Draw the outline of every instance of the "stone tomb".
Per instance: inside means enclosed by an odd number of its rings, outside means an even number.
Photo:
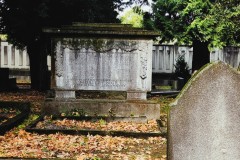
[[[201,69],[186,85],[173,105],[170,111],[168,130],[168,160],[236,160],[240,159],[240,98],[240,74],[225,63],[221,62],[216,62],[208,65]]]
[[[47,108],[55,113],[56,111],[60,112],[67,109],[74,108],[80,108],[89,112],[96,112],[96,114],[106,114],[107,110],[114,109],[119,115],[124,116],[125,112],[130,112],[127,114],[141,115],[145,115],[144,111],[149,114],[150,118],[159,118],[159,105],[146,101],[147,92],[151,91],[152,71],[152,49],[153,41],[151,39],[158,35],[154,32],[132,28],[128,25],[110,24],[90,24],[74,23],[70,26],[63,26],[59,28],[47,28],[43,30],[51,37],[52,47],[52,69],[51,88],[55,90],[55,97],[52,104],[49,100],[46,104]],[[77,90],[86,91],[123,91],[127,93],[127,97],[125,101],[104,100],[78,100],[75,93]],[[143,101],[135,103],[129,101]]]

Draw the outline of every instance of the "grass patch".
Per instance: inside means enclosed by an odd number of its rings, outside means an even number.
[[[170,104],[172,101],[173,103],[174,98],[170,98],[165,96],[153,96],[155,97],[151,97],[150,100],[154,100],[155,102],[160,104],[160,113],[163,114],[167,114],[169,109],[170,109],[169,103]]]
[[[172,86],[156,86],[156,89],[163,90],[171,90],[172,88]]]
[[[34,121],[40,116],[35,114],[30,114],[28,118],[24,120],[22,124],[18,125],[14,131],[16,133],[18,133],[19,130],[24,129],[30,124]]]

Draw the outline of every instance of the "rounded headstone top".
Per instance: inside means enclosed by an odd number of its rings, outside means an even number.
[[[48,34],[55,35],[63,36],[69,35],[69,36],[73,35],[77,36],[81,35],[102,36],[125,36],[144,37],[153,38],[159,36],[159,33],[155,31],[142,29],[140,28],[134,28],[130,25],[126,24],[108,23],[85,23],[73,22],[72,25],[64,25],[60,27],[50,28],[43,28],[43,32]]]
[[[193,86],[196,81],[199,81],[199,77],[204,77],[204,79],[206,79],[206,75],[212,75],[209,77],[213,77],[213,75],[217,75],[215,77],[221,78],[222,75],[218,73],[222,73],[225,70],[229,71],[229,74],[233,74],[236,76],[240,77],[240,72],[239,72],[228,64],[222,61],[215,61],[210,63],[209,63],[205,65],[201,68],[195,73],[193,74],[191,78],[185,85],[174,101],[169,105],[172,106],[177,106],[179,99],[181,99],[184,94]],[[207,80],[210,82],[212,79]],[[214,71],[210,71],[213,70],[214,68]]]

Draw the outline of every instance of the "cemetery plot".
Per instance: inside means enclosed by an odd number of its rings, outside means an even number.
[[[77,159],[112,159],[116,160],[131,159],[157,159],[166,160],[166,138],[160,137],[137,138],[118,136],[82,135],[72,135],[59,133],[53,134],[41,134],[26,132],[23,127],[36,119],[37,115],[41,109],[41,103],[44,99],[44,93],[33,91],[25,91],[20,93],[16,92],[12,92],[0,93],[0,100],[17,101],[30,101],[31,105],[31,111],[28,119],[18,127],[16,127],[0,137],[0,155],[1,159]],[[167,104],[173,99],[165,98],[160,96],[150,98],[161,104],[161,109],[166,108]],[[81,117],[78,115],[84,114],[84,112],[80,110],[71,110],[71,112],[64,116],[70,116]],[[142,116],[142,119],[138,118],[136,120],[147,123]],[[161,114],[165,113],[163,109]],[[98,117],[98,121],[102,118]]]
[[[152,120],[147,121],[145,117],[129,117],[126,122],[123,117],[92,117],[88,116],[84,117],[77,117],[55,116],[51,117],[47,116],[41,116],[34,122],[27,127],[26,131],[30,132],[34,132],[42,134],[49,134],[61,132],[61,133],[77,135],[101,135],[103,136],[108,135],[115,136],[136,137],[140,137],[144,138],[147,137],[164,136],[164,133],[160,133],[158,122],[160,121]]]
[[[0,135],[4,134],[7,131],[11,129],[19,124],[28,116],[30,109],[30,104],[28,103],[9,102],[8,102],[0,102]]]

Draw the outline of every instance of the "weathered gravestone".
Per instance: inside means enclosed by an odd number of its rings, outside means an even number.
[[[52,113],[58,113],[77,108],[85,111],[89,114],[107,114],[110,109],[113,113],[120,116],[135,115],[145,115],[149,118],[159,118],[160,113],[158,104],[146,101],[147,92],[151,90],[152,58],[152,47],[153,43],[152,38],[157,36],[156,32],[152,32],[144,30],[134,29],[128,25],[110,24],[92,24],[74,23],[70,26],[64,26],[57,28],[47,28],[43,30],[51,37],[52,49],[52,69],[51,88],[55,90],[55,99],[51,101],[47,101],[45,107],[45,112]],[[75,92],[79,90],[84,91],[122,91],[126,92],[127,96],[126,100],[121,101],[113,100],[77,100]],[[143,101],[141,102],[131,102],[129,101]]]
[[[168,130],[168,158],[171,160],[240,160],[240,74],[223,62],[216,62],[206,66],[202,69],[188,82],[175,102],[170,111]]]

